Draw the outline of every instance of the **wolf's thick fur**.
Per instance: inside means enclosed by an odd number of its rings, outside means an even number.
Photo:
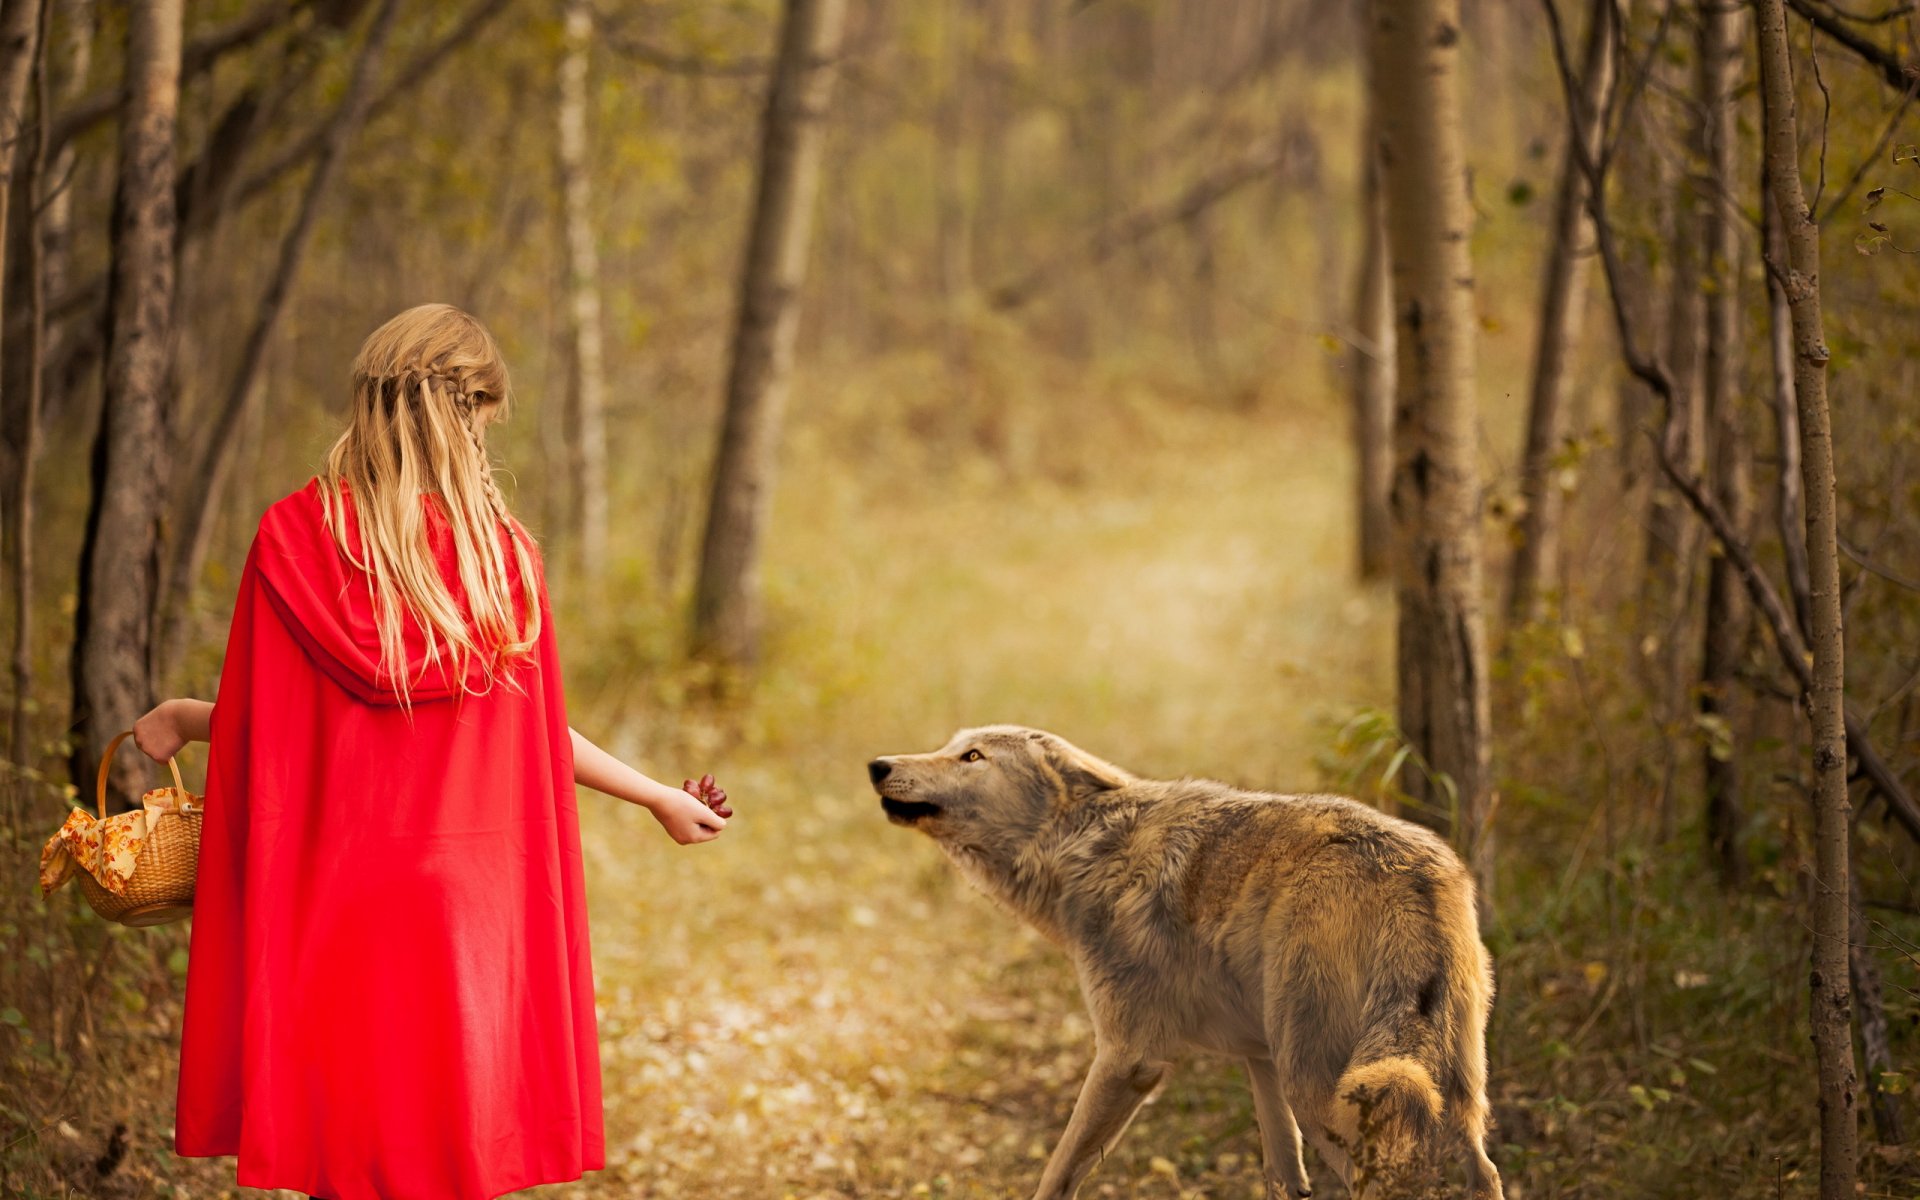
[[[1096,1031],[1096,1057],[1065,1134],[1050,1159],[1036,1197],[1068,1200],[1180,1055],[1198,1050],[1242,1058],[1250,1074],[1272,1196],[1307,1196],[1300,1127],[1344,1180],[1426,1162],[1448,1144],[1461,1146],[1476,1200],[1500,1197],[1500,1177],[1483,1149],[1488,1118],[1484,1032],[1492,1001],[1492,965],[1479,939],[1472,879],[1450,848],[1430,831],[1338,796],[1254,794],[1208,780],[1144,781],[1041,730],[997,726],[960,732],[939,752],[878,758],[868,768],[890,819],[928,833],[975,884],[1050,937],[1072,957]]]

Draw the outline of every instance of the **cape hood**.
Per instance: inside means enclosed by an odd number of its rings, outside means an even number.
[[[268,508],[261,522],[252,554],[266,594],[286,625],[321,670],[364,703],[396,705],[401,701],[384,666],[370,575],[348,559],[325,522],[322,486],[317,479]],[[445,699],[468,692],[482,692],[506,682],[511,671],[496,671],[491,681],[480,655],[471,656],[462,679],[454,675],[444,647],[430,658],[425,631],[411,614],[403,614],[403,644],[409,678],[408,699],[413,703]],[[447,515],[435,496],[423,496],[429,540],[443,579],[463,612],[467,606],[456,568],[455,552]],[[357,519],[350,494],[346,498],[347,541],[358,543]],[[512,582],[512,597],[524,612],[525,592],[516,577]]]

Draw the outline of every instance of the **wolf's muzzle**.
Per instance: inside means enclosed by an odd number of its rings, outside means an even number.
[[[889,818],[897,823],[911,825],[925,818],[938,815],[941,810],[938,805],[925,802],[901,800],[884,796],[881,799],[882,806]]]

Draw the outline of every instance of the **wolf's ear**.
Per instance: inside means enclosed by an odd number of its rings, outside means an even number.
[[[1062,779],[1070,796],[1079,797],[1115,790],[1133,782],[1134,776],[1115,765],[1079,749],[1071,744],[1057,738],[1048,743],[1049,757]]]

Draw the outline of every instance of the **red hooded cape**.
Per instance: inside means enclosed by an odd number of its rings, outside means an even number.
[[[434,666],[411,689],[411,710],[401,706],[384,675],[368,577],[345,558],[323,523],[317,482],[266,512],[243,571],[214,715],[187,983],[175,1143],[180,1155],[238,1155],[238,1184],[296,1189],[338,1200],[481,1200],[539,1183],[571,1180],[604,1164],[601,1082],[571,747],[544,581],[537,599],[545,618],[534,659],[475,696]],[[445,579],[460,596],[444,517],[431,499],[429,526]],[[422,632],[408,625],[416,676],[425,662]],[[466,683],[486,687],[477,665]]]

